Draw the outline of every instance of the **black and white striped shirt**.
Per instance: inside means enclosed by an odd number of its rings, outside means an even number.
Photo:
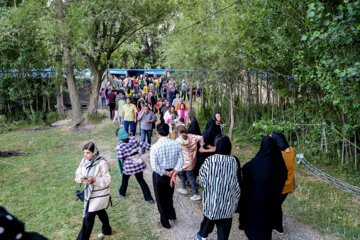
[[[237,207],[241,192],[240,187],[240,163],[235,157],[228,155],[223,155],[215,154],[215,155],[208,157],[204,162],[200,170],[199,177],[200,183],[204,188],[202,201],[203,203],[203,212],[205,216],[211,220],[216,220],[221,219],[232,218],[237,208]]]

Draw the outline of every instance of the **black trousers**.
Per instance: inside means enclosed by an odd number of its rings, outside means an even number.
[[[140,172],[135,174],[136,179],[140,186],[142,190],[144,197],[145,200],[148,201],[153,200],[150,190],[148,186],[143,177],[143,172]],[[128,182],[131,175],[128,175],[122,174],[122,184],[119,190],[119,193],[124,196],[126,196],[127,186],[128,188]]]
[[[289,194],[281,194],[280,197],[280,203],[279,208],[276,212],[276,217],[275,215],[276,221],[275,219],[273,229],[277,230],[278,232],[283,233],[283,219],[282,204],[285,200],[288,195]]]
[[[160,214],[160,221],[161,223],[164,228],[170,228],[170,225],[169,220],[176,220],[176,215],[175,210],[173,206],[173,201],[174,187],[170,187],[170,177],[164,175],[162,176],[155,172],[153,172],[153,183],[155,196],[157,203],[158,210]]]
[[[99,218],[102,223],[102,233],[105,235],[111,235],[112,231],[109,223],[109,219],[105,209],[94,212],[86,212],[86,214],[84,218],[83,219],[83,223],[82,228],[78,235],[77,240],[89,240],[90,238],[95,220],[95,216],[98,215]]]
[[[116,105],[116,103],[109,103],[110,118],[112,120],[113,120],[115,107]]]
[[[232,218],[215,220],[211,220],[205,216],[201,224],[200,230],[199,233],[202,238],[207,238],[209,234],[213,231],[215,224],[217,228],[217,232],[218,240],[227,240],[229,237],[232,224]]]

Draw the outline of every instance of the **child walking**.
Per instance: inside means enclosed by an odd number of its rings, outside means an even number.
[[[115,123],[116,119],[118,120],[120,125],[121,125],[121,122],[118,109],[118,107],[116,104],[115,111],[115,115],[113,119],[113,123]]]
[[[182,188],[178,188],[177,191],[182,194],[187,194],[186,185],[186,179],[188,180],[195,194],[189,198],[194,201],[197,201],[201,199],[198,190],[193,172],[195,165],[196,161],[197,147],[198,141],[200,144],[200,149],[203,150],[204,140],[202,136],[195,135],[191,134],[186,134],[186,128],[184,125],[180,125],[177,129],[178,135],[179,136],[176,140],[181,146],[183,152],[184,162],[181,173],[180,171],[179,176],[182,182]]]

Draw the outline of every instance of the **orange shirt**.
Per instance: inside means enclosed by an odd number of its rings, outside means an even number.
[[[287,179],[284,186],[282,194],[284,194],[288,193],[292,191],[294,187],[294,181],[295,163],[295,155],[294,150],[291,146],[289,149],[289,152],[283,151],[282,150],[282,154],[288,173]]]
[[[177,103],[176,107],[176,111],[178,111],[180,108],[181,103],[179,103],[181,102]],[[185,106],[185,109],[188,110],[186,104],[183,102]]]

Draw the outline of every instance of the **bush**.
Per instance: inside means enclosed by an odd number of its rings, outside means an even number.
[[[64,115],[57,114],[59,113],[56,111],[52,111],[54,112],[50,112],[46,114],[46,120],[45,120],[47,124],[51,124],[55,122],[66,118],[66,117],[65,113]]]
[[[107,116],[105,113],[96,113],[93,115],[90,114],[90,112],[87,112],[87,117],[88,121],[94,123],[98,123],[102,122],[103,119],[108,117]]]
[[[30,114],[29,115],[29,119],[32,125],[43,125],[45,123],[44,120],[44,113],[40,111],[35,111]]]
[[[9,131],[14,130],[22,126],[28,125],[27,124],[27,122],[23,120],[17,121],[13,121],[11,122],[7,121],[6,117],[4,115],[0,115],[0,133],[8,132]]]

